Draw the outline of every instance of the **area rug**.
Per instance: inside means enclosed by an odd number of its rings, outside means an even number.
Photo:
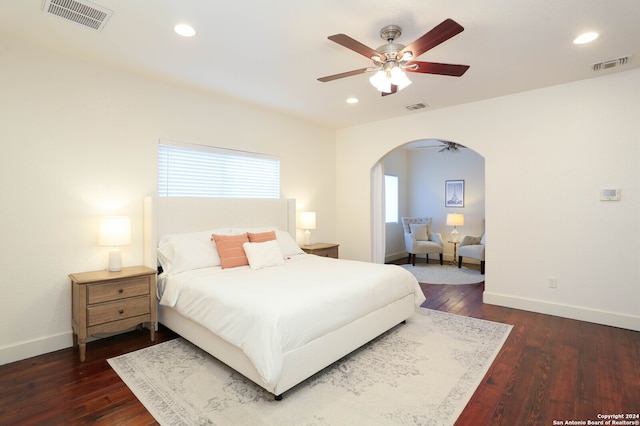
[[[435,311],[418,307],[416,314],[401,324],[283,394],[282,401],[275,401],[273,396],[193,345],[180,338],[107,360],[111,366],[161,425],[450,425],[455,422],[497,355],[513,326]]]
[[[419,264],[415,266],[410,264],[406,264],[401,266],[414,274],[419,283],[432,284],[450,284],[454,285],[469,284],[476,284],[484,281],[484,276],[477,270],[464,267],[460,268],[454,265]]]

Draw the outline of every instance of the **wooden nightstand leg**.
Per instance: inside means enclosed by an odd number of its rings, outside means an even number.
[[[85,360],[86,348],[86,340],[80,340],[79,344],[80,360],[82,362],[86,361]]]
[[[150,334],[150,338],[151,342],[154,342],[155,340],[155,324],[153,323],[149,323]]]

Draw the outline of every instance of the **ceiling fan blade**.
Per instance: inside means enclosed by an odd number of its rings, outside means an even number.
[[[399,52],[398,57],[402,57],[405,52],[412,52],[413,58],[416,58],[427,51],[433,48],[463,31],[465,29],[459,24],[451,19],[447,19],[425,34],[407,46]]]
[[[391,92],[382,92],[382,96],[386,96],[391,95],[397,93],[398,90],[398,86],[393,84],[391,86]]]
[[[413,61],[408,63],[405,69],[406,72],[420,73],[435,74],[460,77],[471,67],[467,65],[450,64],[430,62]],[[411,65],[417,65],[417,68],[413,69]]]
[[[377,56],[384,60],[386,57],[375,50],[370,48],[354,39],[344,34],[336,34],[328,37],[328,39],[332,41],[358,53],[370,59],[374,56]]]
[[[358,75],[366,72],[370,69],[368,68],[361,68],[363,69],[359,69],[341,73],[329,76],[318,78],[319,81],[323,82],[327,82],[342,78],[349,77],[349,76]]]

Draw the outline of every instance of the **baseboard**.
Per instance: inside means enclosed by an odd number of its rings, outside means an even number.
[[[396,261],[396,260],[404,258],[405,260],[408,256],[409,255],[405,252],[401,252],[399,253],[389,254],[385,255],[385,262],[387,263]]]
[[[10,345],[0,347],[0,365],[2,365],[29,358],[51,352],[70,347],[72,346],[73,342],[72,332],[71,331],[31,340],[23,341]]]
[[[517,297],[509,295],[493,293],[485,291],[483,297],[483,302],[489,304],[524,310],[594,323],[638,331],[640,331],[640,316],[636,316],[607,311],[598,310],[577,306],[549,302],[540,300]]]

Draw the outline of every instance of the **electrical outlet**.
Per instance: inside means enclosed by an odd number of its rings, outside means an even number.
[[[555,277],[549,277],[548,280],[548,287],[551,288],[557,288],[557,278]]]

